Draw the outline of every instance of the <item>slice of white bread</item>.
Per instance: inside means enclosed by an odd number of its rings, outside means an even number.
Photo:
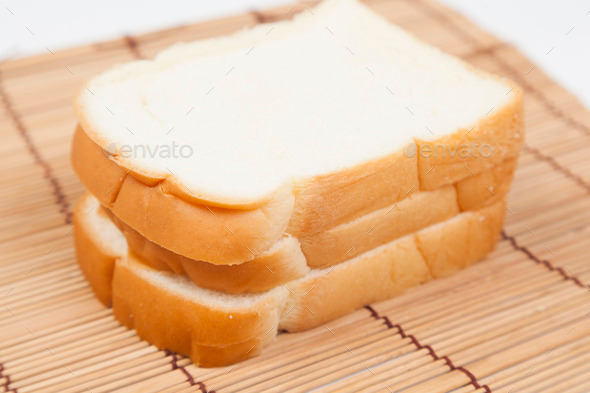
[[[292,236],[286,236],[273,245],[270,249],[247,262],[235,265],[217,265],[206,262],[194,260],[172,252],[147,239],[123,222],[88,193],[81,200],[85,210],[98,209],[93,213],[107,215],[124,235],[131,251],[142,259],[145,263],[158,270],[165,270],[187,276],[196,284],[204,288],[230,293],[253,293],[265,291],[301,277],[309,271],[308,266],[317,267],[331,266],[398,238],[452,217],[460,211],[479,209],[505,197],[511,182],[516,160],[510,159],[496,167],[457,183],[455,187],[444,186],[436,190],[418,192],[392,205],[326,231],[300,239],[303,253],[298,240]]]
[[[140,336],[156,346],[169,349],[190,356],[198,366],[220,366],[236,362],[259,353],[263,347],[272,341],[278,330],[299,331],[312,328],[367,304],[391,297],[410,287],[436,277],[445,276],[480,259],[492,250],[498,238],[504,215],[504,200],[500,200],[480,210],[460,214],[448,220],[384,245],[330,268],[313,270],[304,277],[264,293],[243,295],[231,295],[201,288],[184,277],[168,272],[155,270],[128,251],[123,235],[106,216],[98,213],[87,204],[88,199],[82,199],[75,209],[74,216],[76,252],[81,268],[99,299],[107,305],[112,304],[115,317],[127,326],[135,328]]]
[[[327,1],[289,21],[259,26],[232,36],[179,45],[159,54],[154,61],[138,61],[113,68],[88,82],[78,95],[75,106],[81,128],[75,137],[72,158],[75,170],[85,186],[105,204],[113,204],[112,212],[147,238],[181,255],[218,264],[237,264],[254,258],[288,233],[297,237],[318,233],[392,204],[419,190],[431,190],[460,181],[518,155],[523,139],[520,89],[508,81],[477,71],[459,60],[422,43],[353,0]],[[402,152],[411,141],[418,145],[439,144],[455,149],[461,145],[490,145],[493,150],[491,157],[458,154],[430,157]],[[191,146],[191,157],[166,157],[123,153],[124,146],[171,146]]]

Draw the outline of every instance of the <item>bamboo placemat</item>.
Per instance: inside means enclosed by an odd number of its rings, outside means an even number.
[[[220,35],[262,22],[286,18],[298,11],[308,12],[303,5],[253,13],[64,51],[0,63],[0,165],[2,169],[0,218],[0,391],[23,392],[104,392],[118,389],[128,392],[169,392],[307,391],[318,387],[321,391],[500,392],[590,392],[590,265],[587,261],[590,240],[590,113],[514,48],[483,32],[456,14],[429,0],[368,1],[369,6],[419,37],[482,68],[512,78],[526,90],[527,140],[509,199],[505,230],[496,250],[486,261],[446,279],[428,283],[392,300],[369,306],[323,327],[299,334],[284,334],[259,357],[234,366],[217,369],[197,369],[188,359],[153,347],[137,338],[134,332],[120,326],[94,298],[77,267],[72,247],[70,209],[83,190],[69,165],[69,143],[76,122],[71,109],[71,98],[84,79],[116,63],[151,56],[174,42]]]

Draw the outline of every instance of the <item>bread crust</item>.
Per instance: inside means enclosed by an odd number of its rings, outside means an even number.
[[[504,198],[508,193],[514,174],[518,160],[517,158],[509,158],[499,165],[455,183],[459,208],[463,211],[478,209]]]
[[[237,265],[216,265],[206,262],[191,259],[172,252],[150,241],[119,219],[106,208],[102,208],[125,236],[130,249],[148,265],[158,270],[169,271],[181,275],[186,275],[196,284],[201,287],[233,294],[263,292],[301,277],[309,271],[305,258],[301,251],[299,242],[295,237],[287,236],[281,239],[267,251],[257,256],[253,260]]]
[[[498,239],[503,224],[505,201],[499,200],[484,209],[463,213],[443,222],[424,229],[368,252],[341,264],[288,284],[289,290],[289,298],[286,309],[291,311],[281,317],[279,328],[292,332],[301,331],[322,325],[330,320],[344,315],[364,305],[386,299],[396,295],[411,287],[437,277],[442,277],[481,259],[493,249]]]
[[[216,367],[231,364],[259,354],[263,347],[273,341],[276,335],[278,322],[278,309],[283,296],[278,293],[268,297],[252,309],[227,311],[213,309],[196,302],[192,302],[145,279],[133,266],[139,263],[131,258],[116,260],[113,278],[112,306],[115,318],[124,325],[137,331],[138,336],[156,346],[189,356],[197,366]],[[144,264],[141,269],[147,268]]]
[[[386,207],[320,233],[300,238],[301,247],[309,266],[314,268],[331,266],[398,238],[451,218],[461,211],[478,210],[505,198],[510,188],[518,158],[509,158],[496,166],[460,181],[451,186],[447,185],[434,190],[417,192],[391,206]]]
[[[374,248],[424,228],[452,217],[459,213],[455,188],[451,186],[446,186],[436,190],[418,192],[390,206],[385,207],[346,223],[317,234],[300,238],[302,250],[307,260],[308,265],[315,268],[331,266],[361,254]]]
[[[91,193],[99,200],[102,205],[110,206],[116,198],[123,182],[128,173],[127,170],[108,158],[107,153],[97,144],[92,141],[78,126],[74,132],[71,147],[71,163],[75,173],[87,190]]]
[[[288,222],[288,218],[293,205],[293,195],[283,195],[259,209],[251,210],[232,210],[193,204],[166,193],[158,185],[149,188],[131,176],[127,176],[124,181],[116,200],[111,206],[112,212],[148,239],[166,248],[194,259],[221,265],[239,264],[251,260],[268,249],[284,235]]]
[[[74,242],[78,264],[81,270],[91,287],[99,301],[109,308],[112,304],[112,279],[114,270],[115,262],[120,257],[120,253],[112,253],[97,243],[96,236],[92,231],[92,226],[84,220],[85,215],[82,209],[83,204],[81,199],[75,207],[72,218],[74,230]]]
[[[498,240],[503,223],[505,210],[505,200],[502,199],[480,210],[461,214],[455,218],[416,233],[416,243],[427,264],[432,276],[436,278],[447,276],[460,269],[464,268],[487,255],[493,248]]]
[[[192,342],[209,346],[225,346],[263,337],[265,333],[278,325],[278,312],[285,297],[286,291],[280,288],[255,296],[254,304],[247,307],[238,306],[227,302],[227,307],[216,307],[204,301],[197,301],[193,298],[182,295],[183,291],[176,291],[162,284],[167,282],[183,280],[186,287],[197,288],[193,284],[179,276],[165,272],[157,271],[138,261],[136,257],[130,254],[117,260],[114,271],[112,287],[113,305],[115,316],[119,317],[123,312],[130,315],[140,335],[157,342],[156,338],[178,332],[172,340],[186,346]]]
[[[416,144],[419,151],[426,152],[438,150],[437,154],[418,154],[418,169],[421,190],[432,190],[442,186],[455,183],[499,165],[508,159],[517,158],[524,142],[523,92],[519,86],[511,82],[506,81],[506,90],[512,95],[509,103],[501,108],[491,108],[492,113],[481,119],[470,129],[461,129],[450,135],[443,136],[433,141],[416,140]],[[469,150],[464,150],[467,154],[461,154],[461,146],[468,146]],[[486,148],[479,149],[485,145],[491,146],[491,150]],[[441,149],[449,149],[444,155]],[[451,156],[452,151],[456,152]]]
[[[428,281],[431,277],[426,264],[415,243],[414,236],[410,235],[348,261],[331,269],[323,269],[311,278],[304,278],[288,284],[290,295],[285,311],[280,323],[280,328],[292,332],[303,331],[320,325],[368,304],[395,296],[407,288]]]
[[[312,235],[332,228],[337,225],[351,221],[368,213],[393,204],[406,198],[420,188],[418,179],[417,164],[417,157],[408,157],[401,152],[395,152],[384,157],[333,173],[316,176],[306,179],[295,180],[295,204],[292,215],[287,231],[295,236]]]

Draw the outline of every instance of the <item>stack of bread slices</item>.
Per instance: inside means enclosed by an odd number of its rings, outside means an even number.
[[[521,92],[512,82],[486,74],[417,40],[355,1],[327,0],[288,21],[261,25],[226,37],[176,45],[149,60],[119,65],[90,80],[74,101],[79,123],[72,143],[72,166],[89,193],[81,198],[74,213],[75,237],[79,264],[100,301],[112,307],[116,318],[152,344],[190,356],[199,366],[227,365],[258,354],[281,331],[295,332],[316,327],[372,302],[389,298],[413,286],[451,273],[483,258],[495,245],[503,223],[505,201],[523,139]]]

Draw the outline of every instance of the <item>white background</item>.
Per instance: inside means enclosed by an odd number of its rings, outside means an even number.
[[[160,29],[288,3],[293,0],[200,0],[192,1],[170,0],[158,2],[149,2],[145,0],[103,0],[99,1],[63,0],[0,1],[0,60],[55,50],[115,38],[125,34],[138,34]],[[590,108],[590,1],[576,0],[557,1],[489,0],[439,0],[467,16],[485,29],[516,46],[555,79],[574,93]]]

